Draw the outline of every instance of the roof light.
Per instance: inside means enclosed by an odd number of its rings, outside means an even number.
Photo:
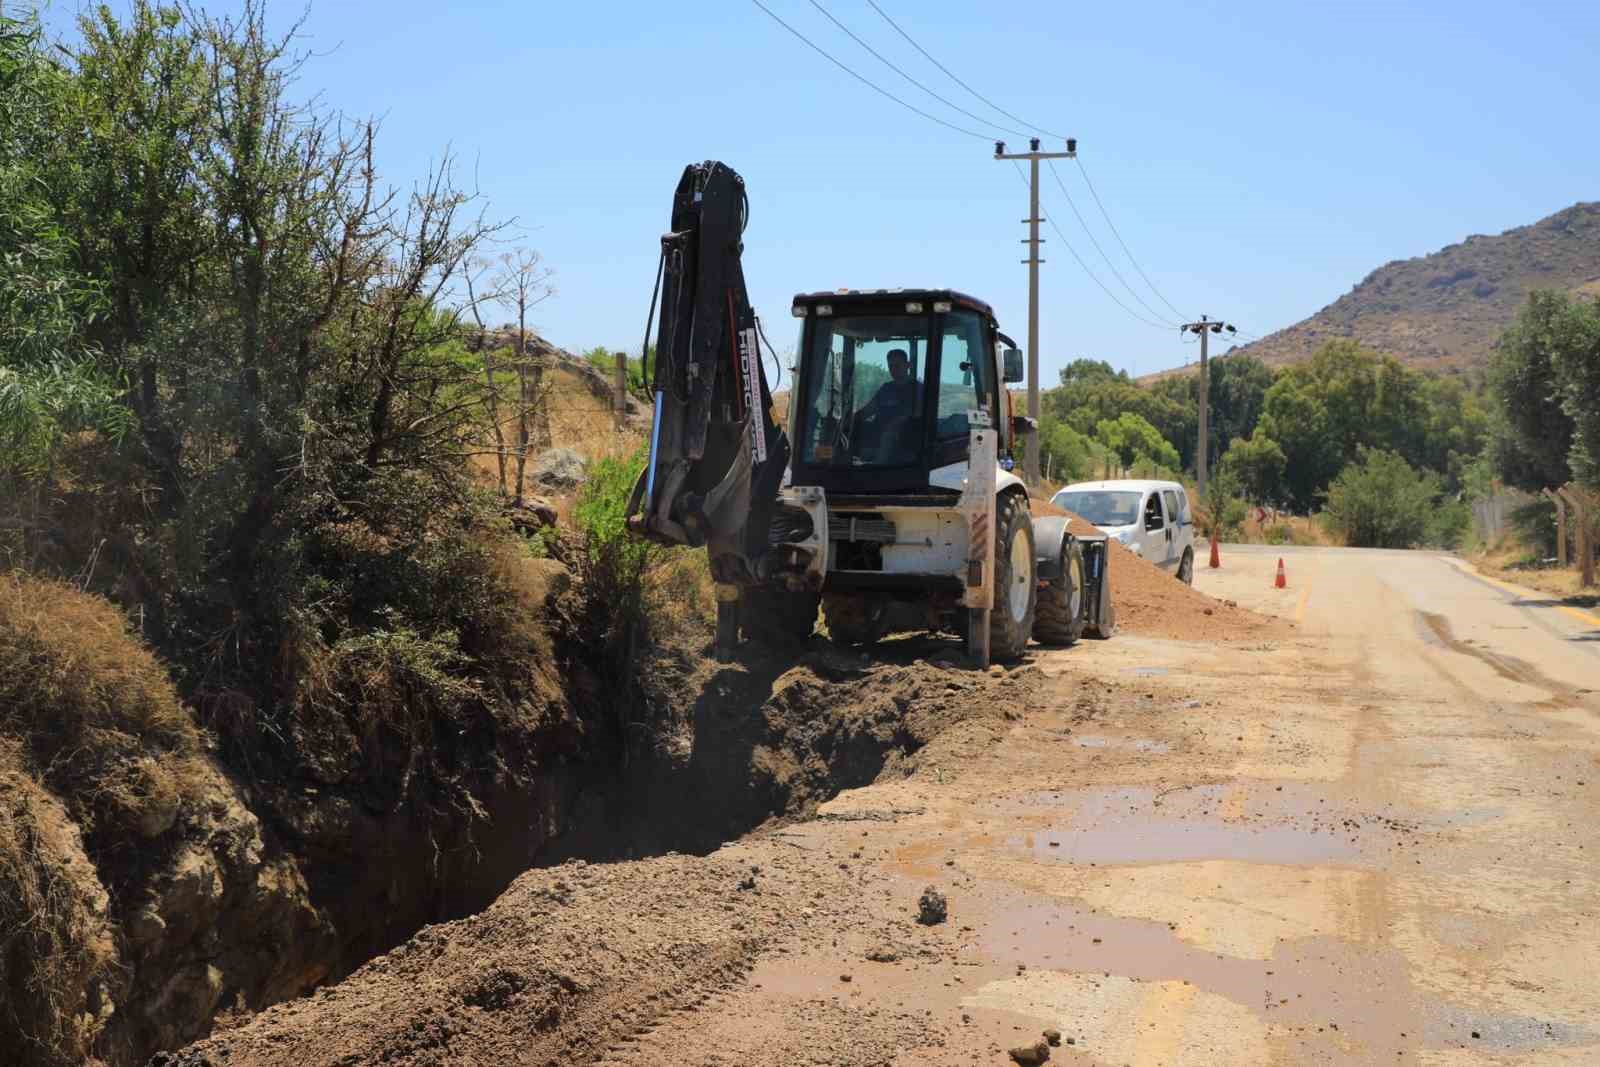
[[[950,301],[935,301],[933,305],[934,311],[938,313],[947,313],[951,311],[952,305]]]
[[[914,314],[921,314],[924,310],[924,305],[920,302],[909,302],[905,305],[907,313]]]
[[[833,315],[833,307],[829,304],[818,304],[815,308],[816,314],[820,317],[827,317]]]
[[[792,315],[795,317],[805,317],[807,313],[807,308],[803,305],[797,304],[792,306]]]

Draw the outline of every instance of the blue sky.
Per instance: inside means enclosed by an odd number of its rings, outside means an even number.
[[[1496,233],[1600,194],[1600,16],[1591,2],[1480,3],[1076,3],[877,0],[917,42],[974,88],[1020,118],[1077,138],[1083,163],[1127,244],[1160,291],[1187,315],[1223,317],[1258,335],[1294,322],[1332,301],[1384,261],[1427,253],[1472,233]],[[350,113],[383,116],[380,164],[392,182],[407,183],[450,145],[497,215],[517,217],[522,238],[554,267],[557,294],[537,311],[539,330],[563,347],[638,347],[672,192],[684,163],[717,157],[745,176],[753,204],[744,260],[753,302],[780,350],[792,345],[791,294],[829,287],[956,286],[994,303],[1005,330],[1026,337],[1025,188],[989,143],[941,128],[870,92],[798,42],[749,0],[488,3],[318,1],[305,16],[304,43],[317,51],[301,73],[301,87]],[[1175,330],[1140,323],[1095,287],[1047,227],[1041,287],[1041,354],[1047,386],[1065,361],[1088,355],[1143,373],[1194,358]],[[763,0],[778,14],[846,64],[916,105],[1022,148],[1024,137],[999,134],[945,108],[864,52],[805,0]],[[953,102],[1011,127],[919,56],[864,0],[818,0],[889,59]],[[1047,175],[1042,204],[1091,269],[1133,310],[1152,318],[1116,281]],[[1061,176],[1112,262],[1151,306],[1172,317],[1126,261],[1071,163],[1059,163]],[[278,3],[273,18],[292,19],[300,5]],[[72,5],[57,2],[50,21],[61,24]]]

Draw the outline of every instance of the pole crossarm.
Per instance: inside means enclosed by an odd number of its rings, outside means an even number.
[[[1236,332],[1235,326],[1220,320],[1212,320],[1203,315],[1199,321],[1180,324],[1180,333],[1194,333],[1200,338],[1200,352],[1198,394],[1198,436],[1196,458],[1196,476],[1198,492],[1201,498],[1205,498],[1208,476],[1209,443],[1208,438],[1209,381],[1208,370],[1208,339],[1211,334],[1218,334],[1225,330],[1231,334]]]

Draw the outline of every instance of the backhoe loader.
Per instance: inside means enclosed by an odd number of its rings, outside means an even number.
[[[649,316],[661,302],[653,380],[654,408],[648,460],[628,506],[630,532],[662,543],[706,547],[717,592],[717,653],[726,658],[740,638],[772,644],[795,643],[812,635],[820,612],[830,640],[868,646],[895,629],[949,630],[961,636],[977,665],[1019,658],[1031,637],[1045,644],[1072,644],[1085,632],[1108,638],[1114,629],[1105,536],[1069,532],[1065,516],[1034,518],[1012,460],[1033,420],[1012,414],[1008,384],[1022,380],[1022,354],[1000,330],[990,305],[953,289],[840,290],[797,295],[791,309],[801,328],[785,425],[776,417],[761,350],[762,331],[748,300],[740,258],[749,209],[742,178],[721,162],[688,165],[675,193]]]

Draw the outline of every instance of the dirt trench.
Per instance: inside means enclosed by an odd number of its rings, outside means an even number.
[[[1039,692],[1043,678],[1030,666],[984,675],[947,666],[951,642],[920,638],[889,641],[869,658],[816,638],[795,657],[749,652],[732,664],[714,664],[692,648],[664,652],[646,671],[647,697],[630,724],[627,764],[575,769],[563,802],[549,810],[543,846],[529,870],[481,912],[423,929],[400,946],[367,962],[343,982],[244,1019],[230,1020],[210,1038],[150,1062],[165,1065],[376,1062],[431,1064],[511,1057],[517,1062],[582,1063],[669,1013],[699,1008],[741,979],[761,952],[795,934],[811,909],[846,907],[852,897],[847,870],[840,869],[834,889],[801,902],[768,890],[786,858],[755,870],[715,854],[718,847],[762,825],[803,815],[841,790],[914,772],[929,741],[982,748],[996,740]]]

